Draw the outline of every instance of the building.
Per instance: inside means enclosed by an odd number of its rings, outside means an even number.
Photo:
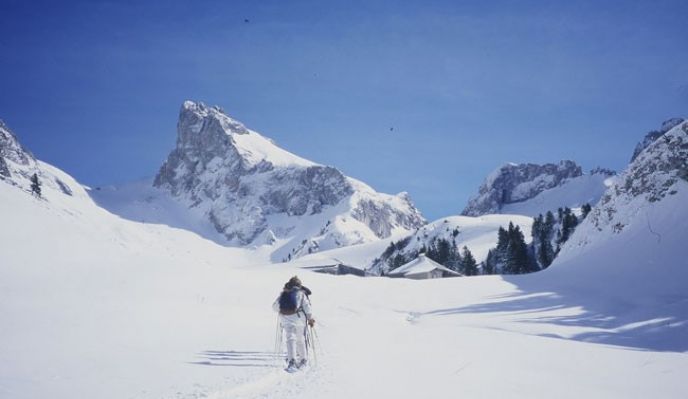
[[[363,269],[359,268],[349,265],[344,264],[338,261],[333,262],[324,262],[314,265],[301,267],[304,269],[310,270],[315,272],[322,273],[337,275],[354,275],[364,277],[370,274]]]
[[[417,258],[395,269],[388,273],[388,277],[401,277],[415,279],[428,279],[448,277],[460,277],[462,274],[447,268],[429,258],[426,257],[424,253],[420,253]]]

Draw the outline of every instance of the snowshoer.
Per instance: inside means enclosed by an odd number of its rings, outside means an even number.
[[[307,365],[308,362],[306,348],[307,325],[312,327],[315,323],[311,310],[310,301],[308,297],[311,293],[309,289],[303,286],[297,276],[294,276],[285,284],[283,290],[273,304],[273,309],[279,313],[280,324],[286,338],[287,350],[287,371],[294,371]]]

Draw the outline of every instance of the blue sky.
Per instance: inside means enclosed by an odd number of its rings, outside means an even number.
[[[174,144],[178,109],[185,98],[220,105],[233,117],[274,140],[285,149],[315,161],[334,166],[386,193],[407,191],[428,219],[459,213],[487,173],[505,162],[552,162],[571,158],[588,170],[598,165],[621,170],[627,163],[636,142],[647,132],[673,116],[688,116],[688,35],[685,31],[688,3],[684,1],[555,2],[515,1],[473,2],[447,1],[289,1],[41,2],[3,0],[0,4],[0,117],[16,132],[22,142],[40,158],[69,172],[83,183],[96,186],[133,180],[155,174]]]

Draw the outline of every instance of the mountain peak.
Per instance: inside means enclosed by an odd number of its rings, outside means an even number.
[[[643,140],[637,144],[632,155],[631,162],[635,160],[641,152],[649,146],[660,137],[662,136],[686,120],[683,118],[670,118],[662,123],[660,130],[653,130],[647,133]]]
[[[21,145],[17,138],[9,127],[0,119],[0,157],[22,165],[27,165],[36,161],[33,155]]]
[[[558,164],[550,163],[541,165],[529,163],[518,164],[514,163],[506,163],[490,173],[480,187],[477,195],[471,199],[461,214],[467,216],[478,216],[493,213],[500,213],[501,209],[506,205],[525,201],[536,196],[542,192],[560,185],[565,180],[582,176],[582,168],[573,161],[569,160],[562,160]]]
[[[184,101],[180,110],[179,121],[179,130],[197,134],[205,127],[209,126],[216,128],[212,130],[226,134],[249,134],[248,129],[240,122],[227,115],[221,107],[217,106],[208,106],[202,102],[196,102],[189,100]]]
[[[255,167],[266,168],[277,166],[312,166],[316,164],[293,154],[277,146],[272,140],[246,128],[244,124],[226,114],[219,105],[210,107],[201,102],[187,100],[182,105],[177,126],[178,134],[176,151],[178,156],[184,156],[190,159],[200,159],[206,162],[214,158],[230,160],[235,166],[248,170]]]
[[[334,167],[320,165],[297,156],[277,146],[273,141],[246,127],[226,114],[218,107],[209,107],[202,102],[184,101],[179,115],[177,144],[155,178],[154,186],[168,191],[188,206],[201,213],[228,242],[235,245],[258,245],[267,241],[272,243],[290,241],[276,259],[291,258],[309,252],[364,242],[385,237],[402,230],[407,231],[423,225],[425,221],[407,196],[393,196],[376,192],[368,186],[346,176]]]

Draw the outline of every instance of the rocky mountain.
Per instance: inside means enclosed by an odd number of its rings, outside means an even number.
[[[595,231],[617,234],[627,228],[629,224],[645,223],[651,229],[652,220],[638,220],[637,215],[650,204],[660,202],[667,198],[678,194],[681,190],[685,191],[688,186],[688,121],[682,121],[658,136],[643,149],[634,155],[634,159],[613,186],[609,188],[587,218],[588,230],[593,226]],[[578,246],[595,239],[596,235],[588,231],[585,235],[575,234],[577,240],[571,245]]]
[[[4,122],[0,119],[0,179],[15,182],[17,178],[21,177],[30,178],[25,174],[29,171],[36,168],[36,160],[32,154],[21,145],[14,134]]]
[[[637,144],[632,155],[631,162],[633,162],[641,152],[656,140],[675,127],[686,120],[683,118],[672,118],[663,122],[661,127],[659,130],[655,130],[648,132],[642,141]]]
[[[200,103],[187,101],[182,104],[179,117],[177,143],[153,181],[154,187],[169,193],[173,198],[203,217],[232,245],[240,246],[269,244],[278,247],[275,258],[288,259],[316,251],[366,242],[409,231],[424,225],[425,221],[406,193],[395,195],[380,194],[361,182],[346,176],[334,167],[321,165],[299,157],[280,148],[272,141],[231,118],[218,107],[210,107]]]
[[[562,207],[578,207],[587,202],[592,203],[597,201],[606,188],[605,181],[615,173],[600,167],[589,174],[584,174],[581,167],[572,161],[565,160],[555,164],[517,164],[511,163],[504,165],[497,169],[488,176],[480,187],[478,194],[471,199],[461,215],[478,216],[487,214],[502,213],[524,214],[532,216]]]
[[[70,178],[65,178],[65,174],[55,168],[36,159],[33,154],[21,145],[16,136],[8,126],[0,119],[0,180],[6,183],[29,192],[31,192],[31,178],[35,174],[41,186],[61,192],[63,194],[72,196],[77,184]]]
[[[583,282],[591,294],[601,293],[629,309],[630,316],[624,321],[619,321],[617,325],[642,325],[642,330],[654,335],[657,343],[669,343],[672,334],[686,335],[680,330],[688,319],[686,303],[686,283],[688,276],[685,253],[688,212],[688,121],[684,121],[665,132],[637,154],[635,158],[609,189],[564,245],[555,261],[541,276],[561,285]],[[647,304],[645,311],[636,305],[627,305],[631,301]],[[632,299],[623,296],[632,292]],[[671,324],[665,320],[677,320]],[[612,283],[615,289],[609,290]]]

